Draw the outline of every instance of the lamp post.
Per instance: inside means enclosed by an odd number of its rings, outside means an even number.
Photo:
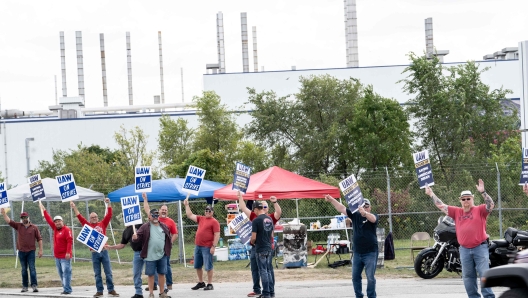
[[[26,138],[25,141],[26,158],[27,166],[27,174],[28,178],[30,174],[30,162],[29,147],[29,143],[30,141],[34,141],[34,138],[32,137],[30,138]]]

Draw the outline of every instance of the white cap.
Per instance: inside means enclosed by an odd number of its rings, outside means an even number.
[[[472,195],[471,191],[467,190],[463,191],[462,191],[460,195],[460,197],[469,196],[473,197],[473,193]]]
[[[58,220],[64,221],[62,220],[64,219],[60,216],[58,215],[54,217],[53,221]]]

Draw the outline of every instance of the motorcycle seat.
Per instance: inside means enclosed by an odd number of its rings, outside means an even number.
[[[500,240],[492,240],[490,245],[490,249],[500,248],[504,247],[508,247],[509,246],[509,242],[503,239],[498,239]]]

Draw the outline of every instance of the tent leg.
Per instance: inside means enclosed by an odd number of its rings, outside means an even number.
[[[183,261],[184,266],[187,267],[186,261],[184,239],[184,235],[182,218],[181,205],[181,201],[182,200],[178,201],[178,218],[179,232],[178,236],[179,240],[179,258],[180,264]]]
[[[70,208],[71,214],[71,218],[72,236],[75,241],[74,227],[73,212],[73,208]],[[74,264],[76,262],[75,249],[75,242],[74,240],[72,245],[73,255],[73,260]]]
[[[297,219],[299,220],[300,219],[299,216],[298,200],[299,199],[295,199],[296,203],[296,209]]]
[[[112,236],[113,241],[113,245],[116,245],[115,238],[113,231],[113,230],[111,222],[110,223],[110,228]],[[117,255],[119,265],[120,264],[121,264],[119,253],[117,249],[115,250]],[[105,209],[106,211],[106,208]]]
[[[13,246],[15,253],[15,269],[17,268],[18,264],[18,250],[16,247],[15,234],[14,229],[11,229],[12,231]],[[11,217],[13,220],[14,216],[13,207],[12,209],[11,207]],[[22,211],[20,212],[23,212],[24,206],[24,201],[22,201]],[[14,205],[13,206],[14,208]]]

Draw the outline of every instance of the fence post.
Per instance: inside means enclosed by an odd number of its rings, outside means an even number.
[[[54,250],[53,235],[53,231],[51,227],[48,223],[49,236],[50,240],[51,256],[55,255],[54,254]],[[49,208],[49,201],[47,201],[46,204],[46,209],[51,215],[51,210]],[[45,219],[44,221],[47,223]]]
[[[393,230],[392,224],[392,220],[391,203],[391,196],[390,181],[390,177],[388,172],[388,168],[386,166],[387,183],[387,187],[388,203],[388,207],[389,225],[389,230],[391,234]]]
[[[498,195],[497,193],[498,199],[499,218],[499,230],[501,238],[503,236],[502,217],[501,197],[500,173],[497,162],[496,164],[497,174],[497,189]]]
[[[12,233],[13,251],[15,258],[17,257],[16,239],[15,238],[15,229],[10,229]],[[11,219],[15,220],[14,219],[14,213],[13,208],[14,210],[14,204],[13,204],[10,211],[11,213]]]

